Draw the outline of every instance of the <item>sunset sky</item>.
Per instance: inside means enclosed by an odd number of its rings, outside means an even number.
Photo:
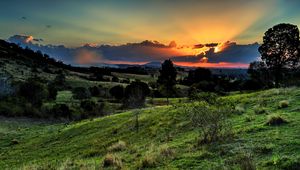
[[[0,38],[17,42],[27,43],[35,49],[41,48],[55,57],[70,63],[81,64],[106,63],[144,63],[154,61],[160,61],[164,59],[183,56],[196,56],[196,59],[184,61],[180,59],[178,63],[189,65],[214,67],[227,65],[241,67],[247,67],[249,61],[258,58],[256,42],[261,43],[263,34],[266,30],[276,24],[284,22],[300,25],[300,14],[299,9],[300,1],[294,0],[224,0],[220,1],[206,0],[156,0],[146,1],[112,0],[108,1],[96,0],[50,0],[28,0],[24,1],[16,0],[0,1]],[[220,52],[231,46],[224,55]],[[153,43],[140,43],[148,39]],[[212,47],[204,44],[219,44]],[[65,51],[63,52],[59,45],[63,45]],[[99,47],[104,44],[110,47]],[[127,52],[134,49],[136,52]],[[228,60],[223,56],[229,56]],[[176,43],[170,44],[171,40]],[[222,60],[215,59],[224,57]]]

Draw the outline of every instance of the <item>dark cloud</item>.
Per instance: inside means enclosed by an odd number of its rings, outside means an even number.
[[[28,47],[34,50],[38,50],[48,54],[58,60],[63,61],[68,64],[92,64],[122,62],[134,62],[136,63],[141,62],[162,61],[168,58],[170,58],[177,62],[201,62],[205,56],[208,58],[208,62],[213,63],[225,62],[240,63],[249,63],[257,59],[259,56],[258,50],[259,44],[256,43],[247,45],[241,45],[231,42],[227,42],[221,45],[222,51],[216,52],[215,48],[220,48],[214,43],[202,45],[203,47],[208,45],[210,48],[206,53],[202,53],[196,56],[182,56],[178,51],[182,50],[175,42],[171,42],[169,45],[165,45],[156,41],[151,41],[147,40],[139,43],[129,43],[122,45],[112,46],[114,45],[108,45],[86,44],[80,47],[74,48],[69,48],[62,45],[43,45],[43,40],[34,38],[32,36],[20,35],[14,35],[7,40],[19,44],[23,47]],[[200,48],[200,45],[195,45]]]
[[[219,52],[215,52],[215,48],[210,48],[206,53],[202,53],[196,56],[182,56],[171,58],[175,61],[180,62],[200,62],[203,57],[207,57],[208,58],[208,62],[213,63],[225,62],[240,63],[249,63],[253,61],[258,59],[260,55],[258,51],[259,44],[257,43],[250,44],[246,45],[240,45],[233,42],[226,42],[224,45],[223,50]]]
[[[193,48],[196,49],[202,48],[206,46],[202,44],[196,44],[196,46],[195,44]]]
[[[210,47],[210,48],[218,46],[219,43],[208,43],[210,44],[205,44],[206,47]]]

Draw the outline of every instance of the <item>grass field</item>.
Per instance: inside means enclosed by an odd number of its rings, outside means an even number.
[[[142,169],[146,167],[150,169],[240,169],[240,164],[244,159],[239,155],[248,155],[258,169],[299,169],[300,165],[300,88],[290,88],[288,89],[275,89],[251,93],[238,94],[222,97],[227,101],[234,104],[235,110],[228,121],[232,124],[234,135],[233,139],[197,146],[196,141],[198,135],[197,130],[191,126],[190,117],[178,109],[181,104],[174,106],[160,106],[122,113],[100,118],[67,124],[61,123],[45,122],[27,119],[0,119],[0,169],[103,169],[103,159],[112,161],[115,167],[107,169]],[[270,126],[265,124],[271,115],[279,115],[289,122],[279,126]],[[138,133],[135,129],[135,113],[139,113],[140,127]],[[279,109],[279,103],[285,100],[286,106]],[[257,112],[258,108],[263,109],[265,112]]]

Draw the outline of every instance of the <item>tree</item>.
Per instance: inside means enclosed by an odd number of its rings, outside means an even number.
[[[168,103],[169,103],[169,101],[168,99],[170,96],[174,91],[174,87],[176,83],[176,79],[177,73],[176,69],[173,64],[173,62],[169,59],[170,60],[165,60],[163,64],[162,62],[162,68],[161,66],[160,74],[158,78],[157,83],[161,85],[163,90],[165,93],[166,94]]]
[[[78,88],[73,89],[73,96],[75,99],[79,99],[79,100],[83,99],[87,99],[91,97],[91,95],[88,89],[87,89],[83,87],[76,87]]]
[[[279,24],[269,29],[265,34],[263,38],[263,44],[259,47],[259,51],[261,55],[261,59],[263,60],[273,73],[275,77],[275,84],[278,88],[282,75],[283,69],[288,69],[295,68],[299,61],[299,55],[300,57],[299,48],[300,43],[299,40],[299,30],[296,25],[286,24]]]
[[[119,85],[112,87],[109,91],[109,92],[112,96],[118,100],[121,100],[124,96],[124,87],[120,85]]]
[[[133,82],[125,88],[125,96],[124,105],[125,107],[134,108],[139,108],[144,106],[146,97],[147,96],[150,94],[150,90],[147,84],[142,82],[136,81],[134,82]]]
[[[210,70],[205,68],[197,68],[197,69],[189,71],[189,73],[187,79],[187,83],[190,85],[194,83],[197,83],[201,81],[210,81],[212,77],[212,74]]]
[[[66,79],[65,75],[61,69],[55,78],[53,82],[56,87],[60,90],[64,90],[66,86]]]
[[[99,87],[95,86],[91,87],[89,87],[90,94],[94,97],[96,97],[100,95],[100,91]]]
[[[38,80],[34,78],[30,78],[25,82],[20,85],[18,91],[18,95],[22,97],[32,104],[33,105],[37,107],[39,107],[42,105],[43,101],[47,99],[48,97],[48,91],[46,86]]]
[[[265,62],[259,61],[255,61],[250,63],[247,73],[250,75],[250,80],[245,83],[246,87],[246,89],[253,90],[254,90],[262,88],[270,87],[272,86],[271,81],[271,76]]]

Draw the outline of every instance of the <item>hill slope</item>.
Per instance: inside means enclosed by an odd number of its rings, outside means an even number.
[[[135,111],[123,113],[106,117],[69,124],[54,123],[15,119],[0,119],[0,169],[34,169],[39,167],[44,169],[59,168],[102,168],[105,156],[115,162],[115,166],[125,169],[138,169],[144,166],[157,169],[239,169],[240,164],[249,162],[239,155],[248,155],[259,169],[300,169],[300,89],[290,88],[288,89],[276,89],[246,94],[236,94],[223,98],[243,109],[238,109],[241,114],[233,114],[230,119],[233,127],[234,137],[228,141],[223,141],[207,145],[196,146],[197,131],[191,125],[189,116],[176,107],[170,106],[157,107],[140,111],[140,129],[138,133],[134,129],[135,121],[134,115]],[[274,114],[280,115],[289,122],[279,126],[267,126],[266,122],[269,116]],[[288,108],[278,109],[278,101],[289,100]],[[254,109],[259,106],[265,108],[267,113],[255,114]],[[116,144],[119,140],[124,141]]]

